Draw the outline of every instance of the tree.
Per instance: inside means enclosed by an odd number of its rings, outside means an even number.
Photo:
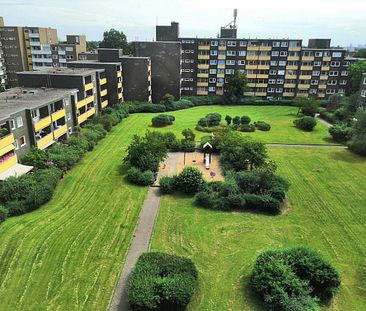
[[[91,51],[96,50],[99,46],[101,42],[99,41],[87,41],[86,43],[86,47],[87,51]]]
[[[227,123],[227,125],[230,125],[232,121],[232,117],[228,115],[226,115],[225,120]]]
[[[165,94],[160,102],[160,104],[165,106],[167,110],[174,110],[174,101],[175,99],[173,95],[169,94]]]
[[[298,110],[298,114],[300,114],[300,113],[307,116],[314,117],[316,113],[317,113],[319,108],[319,104],[317,100],[313,98],[296,98],[296,102],[299,109]]]
[[[242,116],[240,120],[241,124],[244,125],[249,125],[251,121],[251,118],[248,116]]]
[[[227,81],[224,86],[225,101],[228,103],[236,103],[244,96],[244,92],[247,87],[247,78],[245,74],[241,74],[237,69],[234,73],[227,78]]]
[[[359,49],[359,51],[358,49],[354,55],[355,58],[366,58],[366,49]]]
[[[362,74],[366,72],[366,61],[360,61],[360,60],[355,63],[350,65],[349,67],[351,79],[350,88],[350,92],[351,94],[355,93],[359,91],[362,78]]]
[[[102,48],[109,48],[122,49],[124,54],[131,54],[132,52],[132,47],[127,41],[126,35],[121,31],[119,31],[113,28],[112,27],[109,31],[105,31],[103,34],[103,40],[100,42],[99,47]]]
[[[353,124],[352,128],[352,132],[353,134],[351,140],[348,145],[349,148],[356,153],[361,155],[366,156],[366,109],[360,109],[360,110],[356,115],[356,120]]]
[[[204,179],[201,171],[194,167],[185,167],[179,175],[177,176],[176,181],[176,188],[180,191],[187,194],[194,194],[201,190],[205,183]]]
[[[185,129],[182,132],[182,134],[185,138],[185,140],[190,141],[194,141],[195,139],[195,135],[193,131],[189,128]]]

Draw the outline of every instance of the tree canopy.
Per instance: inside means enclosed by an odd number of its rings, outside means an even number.
[[[366,49],[359,49],[359,51],[358,49],[354,55],[354,57],[359,58],[366,58]]]
[[[127,42],[127,38],[125,34],[121,31],[117,30],[113,28],[108,31],[103,32],[103,40],[100,42],[99,47],[104,48],[111,48],[122,49],[124,54],[128,54],[132,53],[132,46]]]
[[[362,78],[362,74],[366,72],[366,61],[357,61],[356,63],[352,64],[349,66],[350,70],[351,80],[350,86],[350,90],[351,94],[355,93],[359,91]]]
[[[247,87],[247,78],[245,74],[241,74],[239,71],[235,71],[234,74],[228,76],[227,81],[227,83],[225,83],[224,90],[225,98],[227,102],[233,103],[237,102],[240,98],[244,96],[244,92]]]

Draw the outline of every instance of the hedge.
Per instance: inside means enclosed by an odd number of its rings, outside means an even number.
[[[126,177],[128,181],[137,185],[146,186],[152,185],[154,183],[155,179],[154,173],[150,170],[142,171],[135,167],[131,167],[127,172]]]
[[[317,124],[316,119],[310,116],[305,116],[295,120],[294,121],[294,125],[298,128],[305,131],[312,131],[316,125]]]
[[[128,291],[128,301],[132,310],[146,311],[149,310],[159,310],[163,311],[184,310],[189,303],[196,289],[197,285],[198,272],[194,264],[191,260],[186,258],[159,252],[143,253],[138,259],[129,279],[127,293]]]
[[[152,121],[152,126],[159,127],[167,126],[168,125],[172,125],[175,120],[175,117],[170,115],[160,114],[160,115],[153,117],[151,121]]]

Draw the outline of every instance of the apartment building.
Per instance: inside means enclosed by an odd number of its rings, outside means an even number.
[[[366,106],[366,73],[363,73],[362,80],[361,79],[360,94],[361,104],[364,106]]]
[[[168,93],[174,96],[177,101],[181,96],[181,46],[180,42],[160,41],[158,42],[133,42],[134,50],[134,57],[149,57],[151,60],[151,75],[152,97],[152,101],[155,103],[159,103],[162,99],[164,95]]]
[[[79,125],[96,114],[109,104],[105,101],[108,95],[106,74],[104,69],[74,68],[51,68],[38,71],[26,71],[18,73],[19,86],[24,87],[35,87],[75,89],[78,90],[77,95],[72,97],[71,104],[74,112],[73,117],[73,121],[74,125]]]
[[[227,28],[222,26],[219,38],[178,38],[182,45],[182,75],[181,89],[182,95],[222,95],[227,78],[236,71],[246,74],[248,79],[248,89],[244,95],[273,99],[292,98],[298,96],[305,97],[314,96],[320,98],[324,98],[336,93],[344,94],[348,83],[348,69],[349,63],[346,59],[346,51],[339,48],[331,48],[329,39],[310,39],[307,47],[303,47],[302,39],[237,39],[237,28],[232,26]],[[178,35],[179,27],[165,26],[170,28],[170,32],[165,27],[163,34],[158,27],[156,36],[162,40],[171,38],[174,34]]]
[[[78,91],[77,89],[30,88],[23,88],[17,87],[8,90],[0,94],[0,181],[10,176],[19,175],[28,172],[32,167],[25,166],[18,163],[18,159],[21,159],[33,146],[42,149],[49,147],[57,141],[65,140],[72,132],[73,124],[72,113],[73,115],[72,102]]]
[[[101,86],[102,104],[102,109],[109,105],[115,105],[123,101],[124,93],[123,95],[122,74],[122,66],[120,62],[107,62],[89,61],[85,60],[81,61],[68,62],[67,65],[70,68],[85,68],[104,69],[106,78],[105,78],[100,81]]]
[[[5,88],[5,86],[7,83],[7,79],[5,63],[3,50],[2,48],[2,44],[0,40],[0,88]]]

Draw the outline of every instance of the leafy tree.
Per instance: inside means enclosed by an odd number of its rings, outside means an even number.
[[[334,141],[339,142],[345,142],[352,138],[352,128],[347,126],[346,124],[336,124],[329,128],[329,132],[332,137]]]
[[[366,58],[366,49],[358,49],[354,55],[355,58]]]
[[[96,50],[99,46],[101,42],[99,41],[87,41],[86,43],[86,47],[87,51],[91,51]]]
[[[174,110],[174,101],[175,99],[173,95],[169,94],[165,94],[160,102],[160,104],[165,106],[167,110]]]
[[[230,125],[232,121],[232,117],[228,115],[226,115],[225,120],[227,123],[227,125]]]
[[[300,113],[306,116],[309,116],[314,117],[315,115],[318,111],[319,107],[319,103],[316,99],[312,98],[302,98],[300,97],[295,100],[299,109],[298,112],[299,115]]]
[[[234,103],[238,102],[238,100],[244,96],[244,91],[246,90],[247,86],[247,78],[245,74],[241,74],[237,69],[233,74],[228,77],[227,81],[224,86],[225,101],[228,103]]]
[[[196,168],[192,167],[185,167],[179,175],[177,176],[176,181],[176,189],[184,193],[190,194],[194,194],[201,190],[205,183],[204,178],[203,180],[202,172]]]
[[[351,64],[349,67],[351,79],[350,84],[350,90],[351,94],[355,93],[359,91],[362,78],[362,74],[366,72],[366,61],[362,61],[360,60],[355,63]]]
[[[121,31],[119,31],[113,28],[112,27],[109,31],[105,31],[103,34],[103,40],[100,42],[99,47],[102,48],[109,48],[122,49],[124,54],[131,54],[132,52],[132,46],[127,41],[126,35]]]
[[[194,141],[195,139],[195,135],[193,131],[189,128],[182,130],[182,135],[183,135],[185,140],[190,141]]]
[[[351,140],[348,145],[350,149],[356,153],[361,155],[366,156],[366,109],[360,109],[360,110],[356,115],[356,120],[353,124],[352,129],[353,134]]]

